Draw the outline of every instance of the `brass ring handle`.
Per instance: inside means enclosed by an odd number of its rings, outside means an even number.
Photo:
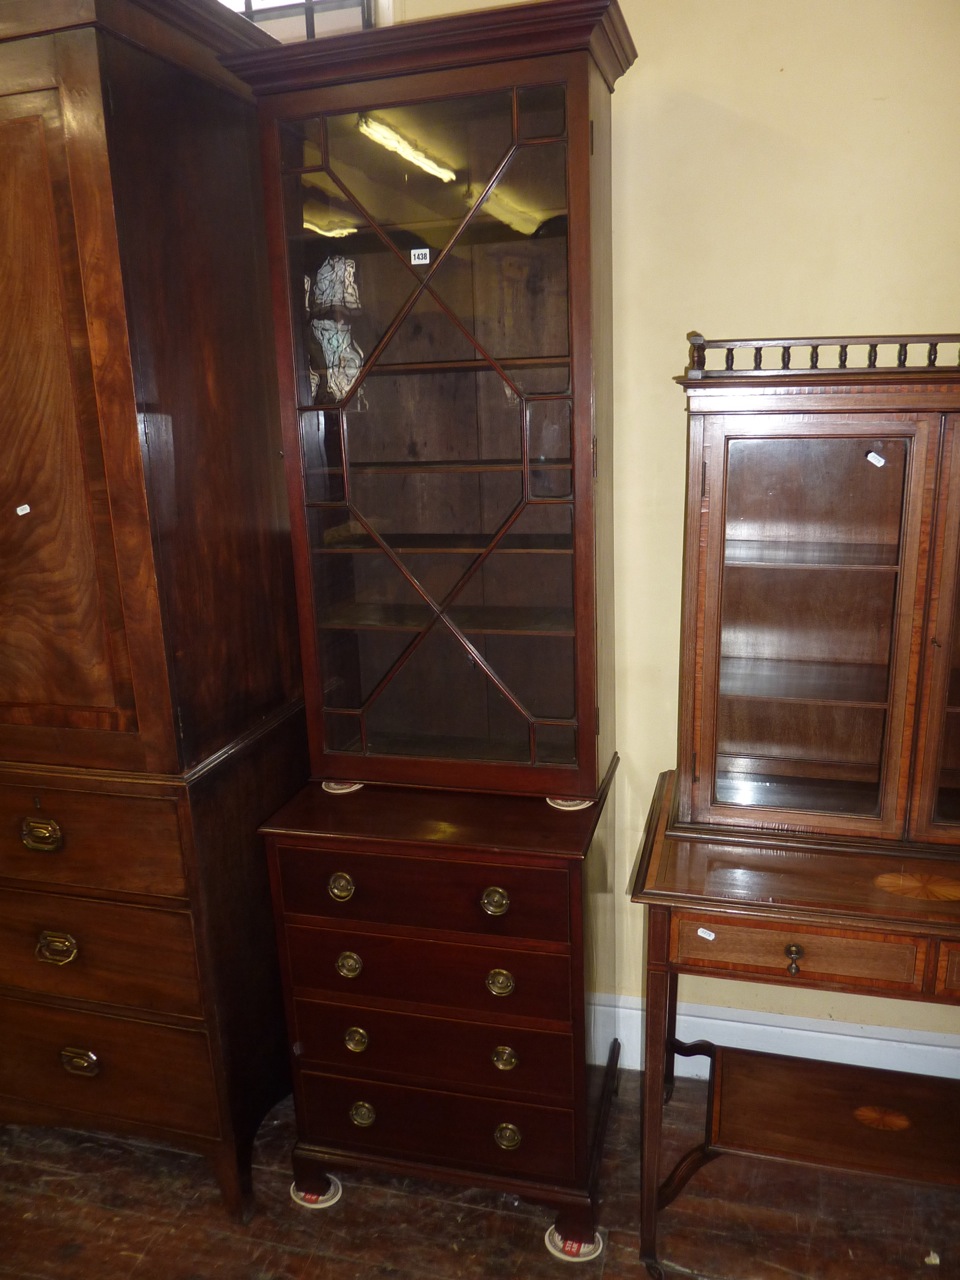
[[[343,1037],[346,1048],[351,1052],[358,1053],[365,1051],[369,1043],[369,1037],[367,1032],[362,1028],[357,1026],[353,1026],[348,1028]]]
[[[64,1047],[60,1052],[61,1063],[65,1071],[71,1074],[91,1078],[99,1073],[100,1065],[96,1054],[91,1051],[68,1047]]]
[[[23,819],[21,826],[21,842],[30,851],[49,852],[59,851],[63,844],[63,835],[62,828],[55,820],[28,817]]]
[[[796,976],[801,972],[798,961],[804,956],[804,950],[801,945],[794,943],[790,943],[785,948],[784,953],[790,962],[787,968],[787,972],[792,976]]]
[[[508,892],[499,886],[491,886],[485,889],[481,897],[481,906],[483,911],[491,917],[498,917],[506,914],[510,907],[510,897]]]
[[[509,1071],[515,1069],[518,1064],[519,1060],[518,1056],[513,1048],[509,1046],[501,1045],[495,1048],[491,1054],[491,1059],[495,1067],[501,1071]]]
[[[79,952],[78,944],[72,936],[67,933],[45,930],[39,934],[35,953],[36,959],[57,965],[65,965],[75,960]]]
[[[376,1114],[375,1109],[372,1104],[364,1101],[357,1101],[350,1109],[349,1115],[352,1123],[358,1127],[366,1128],[372,1126],[376,1119]]]
[[[520,1145],[522,1138],[520,1130],[513,1124],[506,1122],[497,1126],[494,1134],[494,1138],[498,1146],[505,1151],[515,1150]]]
[[[352,897],[355,891],[355,884],[351,876],[344,872],[336,872],[330,876],[327,885],[329,895],[335,900],[341,902],[346,902]]]
[[[485,981],[488,989],[494,996],[506,997],[513,993],[516,984],[513,975],[505,969],[493,969],[488,974]]]
[[[342,976],[349,979],[355,978],[361,973],[363,966],[362,959],[353,951],[343,951],[338,957],[336,963],[337,972]]]

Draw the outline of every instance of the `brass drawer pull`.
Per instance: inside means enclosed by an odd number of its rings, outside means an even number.
[[[361,1027],[353,1026],[348,1028],[343,1037],[346,1048],[351,1052],[358,1053],[365,1051],[369,1043],[369,1037],[367,1032]]]
[[[502,969],[492,969],[486,977],[486,985],[491,994],[502,997],[506,997],[513,993],[516,984],[513,976],[509,971]]]
[[[498,1146],[505,1151],[515,1150],[520,1145],[522,1138],[520,1130],[511,1123],[501,1123],[495,1130],[494,1137]]]
[[[361,973],[363,966],[362,959],[353,951],[343,951],[338,957],[336,963],[337,972],[343,977],[351,979],[357,977]]]
[[[509,1071],[515,1069],[518,1064],[519,1060],[518,1056],[512,1047],[502,1045],[496,1047],[491,1054],[491,1059],[495,1067],[501,1071]]]
[[[790,962],[787,968],[787,972],[792,976],[796,976],[801,972],[798,961],[804,956],[804,949],[801,945],[794,943],[790,943],[785,948],[784,953]]]
[[[70,934],[54,931],[44,930],[39,934],[35,954],[39,960],[57,965],[65,965],[76,959],[79,949],[76,941]]]
[[[364,1128],[372,1126],[376,1119],[376,1114],[375,1109],[372,1104],[364,1101],[357,1101],[350,1109],[349,1115],[352,1123],[358,1127]]]
[[[510,907],[510,897],[507,891],[497,886],[490,886],[484,890],[481,899],[482,910],[491,917],[497,917],[505,915]]]
[[[70,1074],[91,1078],[98,1074],[100,1069],[99,1061],[96,1054],[91,1051],[68,1047],[64,1047],[60,1052],[60,1057],[63,1068]]]
[[[355,891],[355,884],[351,876],[344,872],[336,872],[330,876],[327,886],[329,896],[339,902],[346,902],[352,897]]]
[[[63,833],[59,824],[54,819],[24,818],[21,825],[21,840],[24,846],[31,851],[48,852],[58,851],[63,846]]]

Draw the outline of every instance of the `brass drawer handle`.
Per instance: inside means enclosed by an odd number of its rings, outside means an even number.
[[[518,1056],[512,1047],[502,1045],[496,1047],[491,1054],[491,1059],[495,1067],[501,1071],[509,1071],[515,1069],[518,1064],[519,1060]]]
[[[495,1130],[494,1137],[498,1146],[505,1151],[515,1150],[520,1145],[522,1138],[520,1130],[511,1123],[501,1123]]]
[[[491,917],[497,917],[505,915],[510,907],[510,897],[507,891],[497,886],[490,886],[484,890],[481,899],[482,910]]]
[[[488,989],[494,996],[506,997],[513,993],[515,986],[515,979],[509,971],[502,969],[493,969],[488,974],[485,981]]]
[[[800,969],[798,961],[804,956],[804,948],[800,945],[796,943],[790,943],[785,948],[784,953],[790,962],[787,968],[787,972],[792,976],[796,976],[800,973]]]
[[[351,876],[344,872],[336,872],[330,876],[327,886],[329,896],[339,902],[346,902],[352,897],[355,891],[355,884]]]
[[[362,972],[363,964],[359,955],[351,951],[344,951],[337,957],[336,967],[339,974],[344,977],[350,979],[357,977]]]
[[[369,1043],[369,1037],[367,1032],[361,1027],[353,1026],[348,1028],[343,1037],[346,1048],[351,1052],[358,1053],[365,1051]]]
[[[376,1119],[376,1114],[375,1109],[372,1104],[364,1101],[357,1101],[350,1109],[349,1115],[352,1123],[358,1127],[364,1128],[372,1126]]]
[[[63,844],[63,832],[59,824],[54,819],[24,818],[21,825],[21,842],[30,851],[49,852],[59,851]]]
[[[65,965],[73,961],[77,957],[79,950],[76,940],[70,934],[54,931],[44,930],[39,934],[35,954],[39,960],[57,965]]]
[[[99,1061],[96,1054],[91,1051],[68,1047],[64,1047],[60,1052],[61,1063],[64,1069],[71,1074],[91,1078],[97,1075],[100,1069]]]

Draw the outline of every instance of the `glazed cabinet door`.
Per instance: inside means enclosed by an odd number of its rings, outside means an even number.
[[[329,106],[278,122],[286,271],[302,485],[300,535],[305,662],[317,712],[315,773],[337,777],[501,786],[573,795],[596,790],[592,532],[590,367],[578,383],[572,319],[576,300],[588,310],[578,330],[585,349],[590,343],[589,295],[577,293],[570,262],[589,257],[587,221],[571,194],[576,174],[585,183],[589,162],[585,79],[569,83],[565,63],[485,70],[486,89],[452,93],[452,76],[418,77],[416,94],[402,81],[340,89]]]
[[[909,761],[939,424],[937,415],[821,415],[814,421],[796,416],[708,415],[704,423],[701,575],[703,666],[697,696],[699,732],[693,784],[694,821],[900,837],[905,829]]]
[[[0,633],[0,757],[70,764],[143,767],[143,748],[134,687],[134,657],[152,623],[149,584],[140,584],[132,632],[124,610],[122,584],[133,563],[142,577],[145,559],[128,523],[122,550],[113,522],[124,513],[145,520],[134,407],[109,187],[93,32],[0,45],[0,243],[4,296],[0,312],[0,494],[0,595],[3,623]],[[103,414],[119,403],[124,399],[126,441],[119,450],[102,428]],[[118,472],[135,501],[111,487]],[[157,690],[155,712],[163,719],[163,695]]]
[[[951,845],[960,844],[960,416],[953,414],[946,416],[937,526],[934,533],[931,593],[927,627],[922,640],[922,685],[917,752],[918,783],[915,787],[911,834],[916,838]]]

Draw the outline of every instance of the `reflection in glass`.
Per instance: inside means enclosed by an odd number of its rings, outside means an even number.
[[[954,616],[952,620],[952,636],[949,643],[950,660],[940,754],[939,775],[934,814],[934,821],[956,824],[960,822],[960,591],[955,588],[954,603]]]
[[[302,328],[295,338],[317,646],[328,750],[574,766],[577,748],[572,497],[572,399],[567,284],[567,199],[564,88],[552,84],[312,118],[284,128],[281,139],[291,293],[302,305]]]
[[[797,438],[730,439],[727,448],[727,500],[722,585],[715,797],[723,803],[866,814],[878,812],[885,743],[907,459],[906,441],[857,438]]]

